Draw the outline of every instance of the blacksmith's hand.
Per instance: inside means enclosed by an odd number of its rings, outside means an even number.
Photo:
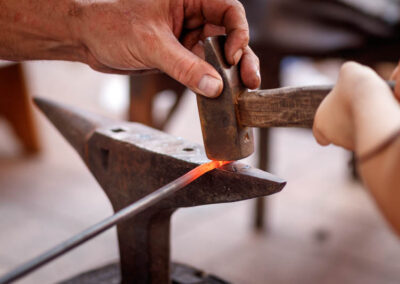
[[[249,47],[249,30],[244,9],[241,3],[235,0],[121,0],[119,1],[95,1],[90,4],[80,6],[81,11],[76,14],[76,29],[81,40],[87,49],[87,62],[92,68],[100,71],[109,72],[133,71],[147,69],[159,69],[197,93],[210,97],[215,97],[219,95],[223,87],[221,77],[213,67],[203,60],[204,52],[202,41],[209,36],[227,34],[227,41],[225,47],[225,55],[230,64],[238,64],[241,59],[241,69],[242,79],[245,85],[250,88],[256,88],[260,85],[259,66],[258,59]]]
[[[258,59],[248,46],[249,38],[249,29],[242,3],[236,0],[60,0],[56,1],[40,0],[1,0],[0,5],[0,59],[14,60],[47,59],[78,61],[88,64],[94,69],[103,72],[129,74],[153,70],[161,70],[199,94],[211,97],[217,97],[223,88],[220,74],[202,59],[204,52],[202,42],[208,36],[227,34],[225,53],[227,60],[231,65],[240,63],[242,80],[248,88],[257,88],[260,83]]]

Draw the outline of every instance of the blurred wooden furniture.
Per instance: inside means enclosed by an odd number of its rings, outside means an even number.
[[[260,58],[262,83],[262,89],[280,87],[280,71],[282,59],[288,56],[306,56],[317,60],[321,59],[334,58],[357,61],[372,67],[379,63],[388,61],[395,62],[400,58],[400,30],[397,23],[385,21],[381,18],[375,17],[365,13],[361,10],[344,4],[340,1],[332,0],[319,1],[315,0],[248,0],[243,2],[247,11],[253,12],[249,18],[251,28],[252,48]],[[259,167],[265,170],[269,169],[269,129],[261,129],[260,134],[260,150]],[[265,226],[265,202],[258,199],[255,211],[255,218],[254,223],[256,228],[261,229]],[[257,9],[260,5],[264,5],[263,9]],[[355,166],[352,170],[355,176]],[[253,18],[253,14],[259,14]]]
[[[181,98],[186,88],[186,87],[164,74],[149,74],[151,75],[135,76],[130,77],[130,96],[129,119],[132,121],[139,122],[158,129],[163,129],[171,116],[179,104]],[[174,92],[176,99],[174,104],[169,111],[168,115],[164,121],[157,121],[153,116],[152,109],[153,111],[153,103],[157,94],[166,90],[170,90]]]
[[[372,67],[378,63],[388,61],[397,61],[400,56],[400,30],[395,22],[388,22],[381,18],[371,16],[352,6],[348,6],[337,0],[243,0],[250,26],[251,46],[260,59],[262,83],[262,89],[275,88],[280,86],[280,71],[282,59],[288,56],[305,56],[317,59],[337,58],[349,60],[355,60]],[[152,102],[156,92],[168,89],[174,90],[178,97],[175,107],[178,103],[184,88],[164,75],[151,75],[131,78],[131,108],[130,119],[155,126],[151,116],[152,110]],[[269,169],[269,129],[262,129],[260,135],[259,168],[265,170]],[[255,209],[254,227],[259,230],[265,227],[265,215],[266,205],[263,199],[258,199]]]
[[[0,65],[0,116],[9,122],[14,132],[21,143],[26,154],[36,153],[40,150],[40,146],[36,130],[32,112],[32,107],[30,98],[27,92],[23,70],[21,64],[9,64],[5,65]]]

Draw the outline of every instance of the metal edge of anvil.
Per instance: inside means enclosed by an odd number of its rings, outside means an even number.
[[[117,284],[121,283],[120,267],[119,263],[112,263],[76,275],[71,278],[63,280],[57,284]],[[171,279],[173,284],[192,284],[196,283],[211,284],[228,284],[230,283],[214,275],[185,264],[177,263],[172,262]]]
[[[187,141],[181,137],[177,137],[141,124],[133,122],[121,122],[97,128],[95,132],[105,136],[111,137],[115,140],[144,149],[143,150],[170,157],[188,163],[193,168],[199,165],[210,161],[206,156],[205,151],[203,146],[197,143]],[[255,180],[265,181],[267,180],[276,184],[275,190],[270,194],[278,192],[286,185],[286,181],[272,174],[250,166],[240,162],[234,161],[215,170],[222,172],[245,176]],[[124,131],[113,132],[113,129],[118,129]]]

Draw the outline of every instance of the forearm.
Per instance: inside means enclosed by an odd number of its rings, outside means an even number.
[[[352,91],[357,95],[352,96],[351,109],[354,125],[355,152],[361,157],[378,146],[383,141],[400,128],[400,107],[392,92],[386,83],[383,80],[372,84],[364,84],[360,83],[359,86],[354,86]]]
[[[400,108],[391,91],[382,83],[381,87],[378,85],[370,86],[362,92],[365,92],[358,96],[354,96],[354,100],[352,105],[354,122],[355,138],[355,149],[357,157],[361,157],[377,147],[400,128]],[[400,202],[400,138],[387,148],[375,156],[359,165],[360,174],[372,194],[376,200],[378,205],[398,233],[400,233],[400,211],[398,210]]]
[[[384,151],[368,161],[359,165],[359,172],[367,187],[373,196],[378,206],[381,210],[398,235],[400,235],[400,213],[399,209],[400,199],[400,168],[399,164],[400,158],[400,139],[398,139]]]
[[[0,0],[0,58],[8,60],[52,59],[79,61],[83,61],[85,51],[83,47],[75,36],[74,31],[75,22],[79,14],[79,5],[72,0],[59,0],[55,1],[41,0],[21,0],[17,1],[13,0]]]

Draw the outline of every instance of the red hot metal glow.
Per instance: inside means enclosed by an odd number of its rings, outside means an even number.
[[[191,182],[200,177],[206,173],[214,169],[218,168],[231,162],[232,161],[211,161],[211,162],[200,165],[192,170],[190,171],[182,177],[182,178],[186,176],[190,179],[186,181],[189,182],[185,184],[187,184]]]

